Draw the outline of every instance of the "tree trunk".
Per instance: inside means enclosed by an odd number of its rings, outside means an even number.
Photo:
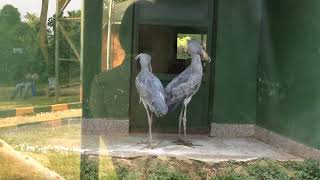
[[[42,0],[42,5],[40,17],[40,47],[44,60],[47,65],[49,64],[49,57],[47,41],[47,20],[48,8],[49,0]]]

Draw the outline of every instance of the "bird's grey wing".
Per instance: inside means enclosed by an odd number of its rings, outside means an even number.
[[[175,86],[173,86],[172,91],[171,89],[170,93],[166,93],[166,102],[170,111],[172,111],[177,108],[179,104],[183,102],[183,100],[191,96],[196,93],[200,86],[200,84],[198,83],[194,84],[190,81],[187,81],[187,82],[179,84]]]
[[[142,76],[137,76],[136,81],[136,86],[140,96],[143,102],[145,102],[153,113],[155,113],[158,117],[166,114],[167,112],[167,106],[165,102],[165,98],[164,89],[159,79],[154,76],[154,75],[150,73],[151,74],[147,73],[149,74]]]
[[[140,76],[137,76],[135,81],[136,87],[140,97],[140,101],[141,100],[147,101],[152,96],[150,96],[151,94],[148,86],[144,80],[145,79]]]
[[[201,77],[196,76],[192,74],[180,74],[183,76],[180,76],[180,75],[173,80],[166,88],[165,90],[166,98],[166,102],[170,111],[172,111],[177,108],[178,105],[185,99],[191,96],[195,93],[196,93],[200,86],[201,82]]]
[[[171,81],[165,88],[165,92],[166,94],[171,92],[169,91],[172,91],[172,88],[184,82],[188,81],[188,79],[190,75],[191,71],[190,73],[191,69],[189,68],[186,69]]]
[[[144,76],[137,76],[136,79],[136,87],[141,98],[142,99],[147,102],[152,100],[153,99],[155,95],[160,97],[161,99],[165,100],[164,88],[163,87],[159,79],[157,78],[153,75],[148,75],[148,77]]]

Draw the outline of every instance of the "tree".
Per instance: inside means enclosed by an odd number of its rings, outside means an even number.
[[[42,4],[40,18],[40,34],[39,32],[40,39],[40,43],[39,43],[45,63],[48,65],[49,65],[49,55],[47,42],[47,20],[48,8],[49,0],[42,0]]]
[[[29,26],[30,32],[28,35],[30,39],[30,44],[28,48],[33,57],[35,57],[40,60],[44,63],[43,58],[41,54],[41,51],[39,46],[40,40],[39,36],[40,32],[40,18],[34,13],[28,13],[28,11],[24,17],[25,19],[25,24]]]
[[[24,17],[26,19],[26,23],[36,32],[39,32],[40,24],[40,18],[34,13],[30,13],[28,11]]]
[[[14,25],[20,22],[21,22],[20,14],[18,10],[18,9],[11,5],[8,4],[4,6],[3,7],[0,12],[0,18],[3,24],[4,23],[11,25]]]
[[[0,66],[7,68],[0,68],[0,79],[2,82],[9,83],[13,80],[18,81],[23,78],[25,73],[29,71],[40,73],[46,69],[43,66],[43,59],[40,51],[39,44],[39,18],[34,14],[27,13],[26,18],[26,22],[21,22],[20,14],[15,7],[10,5],[6,5],[0,12],[0,35],[1,33],[0,42]]]

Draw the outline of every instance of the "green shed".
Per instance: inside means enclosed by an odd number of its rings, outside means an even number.
[[[133,81],[138,70],[136,63],[132,60],[135,55],[141,52],[147,52],[152,55],[154,72],[165,85],[182,70],[188,64],[188,60],[179,55],[178,44],[179,39],[187,36],[200,38],[206,45],[207,50],[213,59],[213,63],[206,65],[201,89],[194,97],[188,109],[188,130],[198,133],[203,132],[210,133],[211,124],[246,125],[251,125],[269,130],[299,142],[320,149],[320,83],[318,79],[320,72],[320,24],[318,20],[320,16],[320,2],[316,0],[301,1],[295,0],[201,0],[195,1],[191,0],[115,1],[107,5],[101,0],[84,0],[82,19],[82,87],[83,116],[87,118],[101,118],[117,120],[129,120],[131,132],[145,130],[147,124],[145,112],[139,101]],[[154,128],[161,132],[176,132],[178,124],[178,113],[173,113],[156,121]],[[119,58],[119,65],[113,65],[113,58]],[[108,44],[102,44],[105,35]]]

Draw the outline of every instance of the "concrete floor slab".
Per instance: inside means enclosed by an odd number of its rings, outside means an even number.
[[[189,147],[173,143],[177,138],[178,136],[174,134],[153,134],[154,141],[158,143],[153,149],[147,148],[145,144],[141,144],[141,141],[148,139],[146,134],[130,134],[128,135],[91,136],[82,137],[82,150],[80,147],[80,141],[78,138],[72,139],[53,139],[49,140],[50,144],[56,148],[72,149],[76,151],[85,151],[93,153],[97,153],[114,157],[129,158],[152,155],[155,156],[165,156],[182,158],[193,159],[208,162],[217,162],[229,160],[241,161],[245,161],[260,158],[269,158],[282,161],[289,160],[301,160],[301,159],[273,147],[260,141],[250,137],[244,138],[232,138],[210,137],[203,135],[192,135],[188,137],[192,140],[192,143],[200,146]]]

